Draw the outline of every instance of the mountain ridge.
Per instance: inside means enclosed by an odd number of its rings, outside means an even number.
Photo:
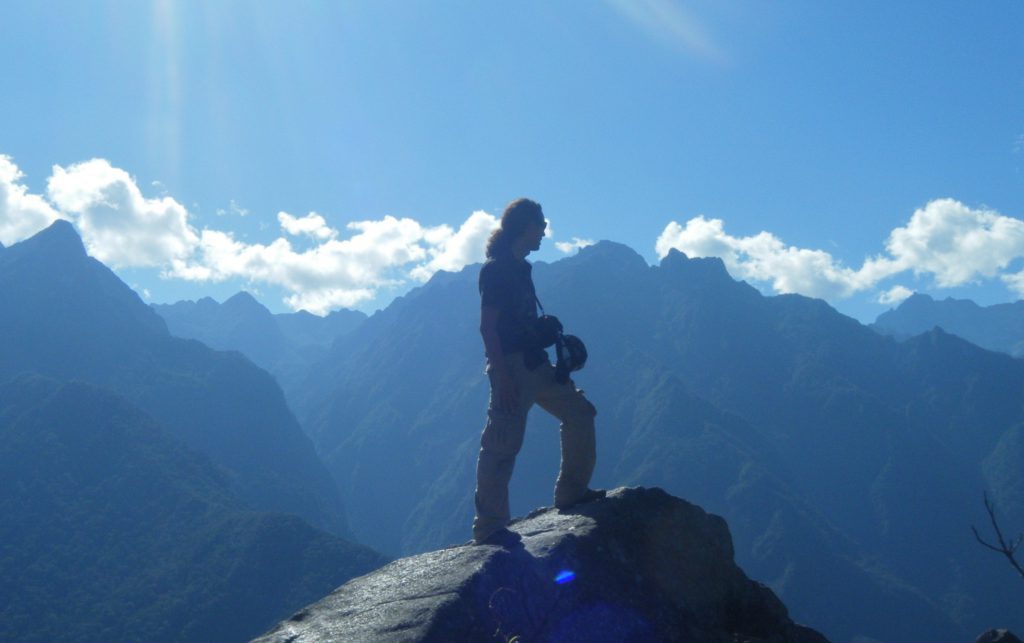
[[[1009,601],[1016,579],[1002,575],[1001,563],[973,542],[966,526],[985,521],[978,490],[988,487],[1010,516],[1021,515],[1024,479],[1018,467],[1024,370],[1019,362],[938,330],[900,343],[841,315],[824,302],[797,295],[768,297],[728,276],[721,262],[671,253],[656,267],[623,245],[603,242],[559,262],[533,264],[538,293],[571,332],[586,339],[592,360],[576,379],[598,406],[599,455],[595,483],[658,485],[710,508],[732,524],[738,559],[753,576],[767,581],[799,618],[819,618],[820,628],[838,641],[866,637],[880,641],[963,639],[1013,613]],[[355,535],[393,553],[423,551],[459,539],[472,517],[473,464],[488,393],[478,332],[477,264],[456,273],[440,273],[339,337],[290,400],[346,497]],[[514,513],[547,504],[558,463],[557,423],[534,414],[512,487]],[[0,255],[0,287],[14,287],[4,276],[9,248]],[[198,342],[174,343],[178,352],[206,351]],[[828,586],[845,587],[847,601],[830,600]],[[239,355],[219,353],[221,360],[245,362]]]
[[[999,576],[1000,564],[963,537],[969,524],[981,522],[980,490],[997,477],[1005,498],[1019,477],[1003,466],[987,474],[981,466],[1022,419],[1018,390],[1024,390],[1024,368],[946,334],[906,345],[884,337],[818,300],[796,295],[766,297],[746,283],[729,279],[722,263],[673,253],[657,266],[648,266],[622,247],[599,244],[563,261],[534,264],[534,279],[545,308],[586,341],[591,360],[574,378],[598,408],[598,485],[653,484],[695,500],[726,517],[734,528],[738,559],[753,577],[769,580],[798,617],[822,616],[821,630],[837,639],[867,636],[879,640],[963,638],[990,625],[1008,606],[991,595],[1011,592],[1014,579]],[[473,467],[488,394],[478,330],[479,303],[476,286],[477,265],[411,291],[338,342],[306,378],[305,397],[295,402],[297,413],[344,490],[357,534],[394,554],[428,550],[455,540],[472,518]],[[550,487],[558,468],[557,421],[532,413],[511,489],[514,513],[550,503]],[[862,599],[839,604],[826,602],[820,585],[823,572],[861,593]],[[863,613],[864,601],[883,607]]]
[[[259,509],[297,512],[315,525],[342,535],[348,532],[338,489],[291,413],[275,380],[239,354],[216,352],[198,342],[171,337],[162,318],[103,264],[88,255],[72,225],[60,220],[33,237],[7,248],[0,259],[0,321],[0,334],[7,339],[0,350],[0,382],[24,372],[34,372],[60,380],[82,380],[116,391],[158,419],[166,429],[228,470],[241,495]]]
[[[960,336],[973,343],[989,350],[1006,353],[1016,357],[1024,357],[1024,301],[981,306],[973,301],[948,297],[939,301],[925,294],[915,293],[894,309],[881,314],[871,326],[877,332],[903,340],[929,331],[935,327],[942,327],[946,332]]]
[[[0,385],[0,577],[0,639],[23,641],[90,640],[245,641],[279,618],[350,578],[371,570],[384,561],[377,553],[316,530],[296,516],[252,512],[234,494],[226,471],[170,436],[153,418],[115,392],[81,382],[66,383],[36,375],[22,375]]]
[[[331,345],[336,338],[350,332],[366,319],[366,314],[347,310],[335,311],[324,317],[318,317],[306,312],[273,314],[248,292],[240,291],[220,304],[208,296],[195,301],[185,300],[170,304],[152,304],[152,308],[166,323],[170,333],[177,337],[198,340],[214,349],[236,351],[244,355],[259,367],[273,374],[289,400],[298,394],[302,375],[310,363]]]

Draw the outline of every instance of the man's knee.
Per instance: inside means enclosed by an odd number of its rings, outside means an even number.
[[[481,437],[481,446],[484,451],[503,456],[514,456],[518,454],[523,442],[526,418],[521,414],[512,414],[494,410],[488,410],[488,422]]]
[[[592,425],[597,414],[596,407],[586,398],[580,393],[573,403],[566,410],[563,422],[569,424]]]

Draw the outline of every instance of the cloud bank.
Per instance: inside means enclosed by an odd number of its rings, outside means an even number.
[[[300,236],[305,235],[317,240],[331,239],[337,236],[337,231],[330,228],[323,217],[315,212],[311,212],[307,216],[299,218],[284,212],[279,212],[277,216],[282,229],[287,233],[293,236]]]
[[[0,155],[0,244],[9,245],[25,238],[46,227],[63,216],[39,195],[28,194],[26,186],[19,182],[25,177],[9,156]]]
[[[47,183],[47,196],[61,211],[72,216],[90,253],[111,267],[159,267],[190,256],[200,238],[189,224],[187,209],[170,197],[146,199],[132,177],[123,170],[113,167],[106,160],[94,159],[65,168],[56,165]]]
[[[584,239],[577,237],[573,237],[571,241],[565,242],[555,242],[555,247],[561,252],[565,254],[569,254],[588,246],[594,245],[595,241],[588,239]]]
[[[797,293],[827,299],[845,298],[857,293],[877,288],[887,279],[906,272],[931,278],[937,287],[949,288],[998,277],[1019,296],[1024,297],[1024,272],[1006,273],[1012,262],[1024,257],[1024,221],[987,209],[973,209],[955,199],[935,199],[914,212],[907,224],[891,231],[885,243],[885,253],[867,258],[857,270],[844,266],[826,251],[789,246],[768,231],[743,238],[726,233],[722,220],[698,216],[681,225],[675,221],[669,223],[656,241],[656,252],[663,258],[673,247],[692,257],[720,257],[735,277],[769,284],[777,293]],[[898,285],[877,296],[880,303],[894,303],[910,295],[909,289]]]
[[[65,167],[54,166],[47,183],[46,197],[30,194],[21,181],[24,176],[9,157],[0,156],[0,240],[5,246],[31,236],[60,217],[74,221],[90,254],[114,268],[158,268],[163,278],[205,282],[220,282],[231,279],[281,287],[288,293],[284,300],[289,307],[324,314],[337,307],[351,307],[374,298],[380,288],[400,285],[411,280],[423,283],[439,270],[456,271],[469,264],[483,260],[486,240],[499,221],[484,211],[473,212],[456,230],[447,225],[425,226],[413,219],[388,216],[378,220],[352,221],[345,226],[346,235],[331,227],[324,216],[313,211],[302,217],[279,211],[276,218],[282,235],[267,244],[242,241],[232,231],[193,227],[188,209],[170,196],[146,198],[132,175],[99,158]],[[240,217],[249,212],[231,204]]]
[[[43,195],[31,194],[23,183],[24,176],[10,157],[0,155],[0,242],[7,246],[30,236],[59,218],[70,219],[77,227],[90,254],[115,268],[153,268],[164,278],[201,282],[246,281],[249,287],[270,286],[283,288],[288,307],[324,314],[337,307],[352,307],[374,299],[381,289],[427,280],[439,270],[454,271],[483,260],[486,241],[499,220],[485,211],[472,212],[457,228],[448,225],[426,226],[411,218],[388,217],[350,222],[340,228],[332,227],[326,217],[314,211],[302,216],[278,212],[279,236],[264,244],[240,239],[230,230],[194,227],[189,210],[170,196],[146,197],[130,174],[99,158],[63,167],[54,165]],[[933,200],[915,211],[905,224],[890,231],[881,254],[865,258],[858,268],[848,267],[824,250],[790,246],[768,231],[741,238],[728,233],[722,220],[697,216],[681,224],[672,220],[659,235],[654,248],[661,258],[674,248],[694,257],[720,257],[735,277],[765,284],[777,293],[798,293],[833,301],[868,291],[882,304],[893,305],[913,293],[907,286],[884,282],[902,274],[931,279],[936,288],[950,288],[997,278],[1019,297],[1024,297],[1024,221],[986,208],[975,208],[950,198]],[[555,241],[550,225],[547,231],[558,250],[568,254],[593,242],[576,236],[569,241]]]

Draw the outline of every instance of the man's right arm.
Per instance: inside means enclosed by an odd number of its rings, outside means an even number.
[[[502,346],[497,324],[500,313],[498,308],[482,304],[480,330],[485,348],[485,352],[493,379],[495,402],[500,410],[511,411],[516,407],[518,396]]]

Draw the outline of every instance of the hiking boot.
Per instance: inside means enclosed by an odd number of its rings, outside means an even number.
[[[483,539],[478,541],[474,539],[473,543],[477,545],[490,545],[510,549],[518,545],[522,541],[522,536],[516,532],[510,530],[506,528],[500,528]]]
[[[556,508],[561,509],[566,509],[605,498],[607,494],[606,490],[602,489],[588,489],[581,497],[570,503],[556,504]]]

